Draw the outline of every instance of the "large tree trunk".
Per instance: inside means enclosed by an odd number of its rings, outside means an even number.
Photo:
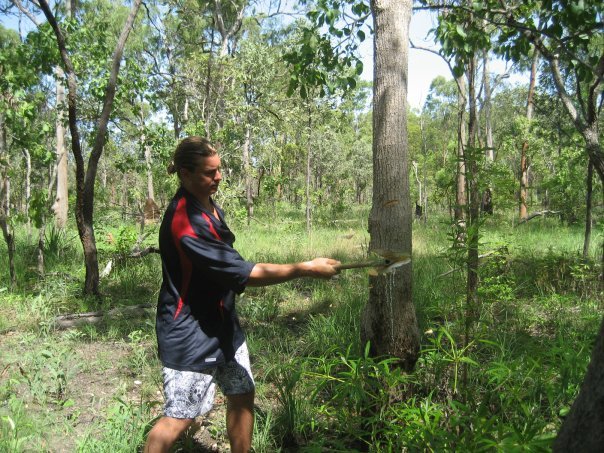
[[[408,36],[412,2],[408,0],[372,0],[371,5],[375,29],[374,43],[373,152],[373,196],[369,224],[370,239],[369,250],[377,252],[412,253],[412,214],[409,194],[406,102],[407,88]],[[419,332],[412,297],[412,268],[410,264],[395,269],[387,274],[371,277],[369,301],[363,311],[361,321],[361,339],[363,343],[370,342],[370,352],[375,356],[387,355],[399,358],[399,366],[407,370],[412,370],[418,357],[419,349]]]
[[[604,450],[604,329],[604,321],[603,321],[593,350],[590,363],[578,396],[573,404],[569,413],[563,423],[554,444],[554,452],[600,452]]]
[[[115,95],[118,75],[124,48],[133,24],[141,4],[143,0],[134,0],[128,17],[116,44],[112,59],[108,82],[105,91],[103,106],[97,124],[93,145],[87,166],[85,166],[81,145],[78,124],[77,101],[77,83],[75,71],[67,49],[65,38],[46,0],[40,0],[39,4],[54,32],[68,82],[68,110],[72,144],[72,150],[76,163],[76,220],[79,236],[83,247],[86,272],[84,294],[98,294],[99,275],[97,251],[93,225],[94,197],[94,187],[99,159],[101,157],[106,139],[107,129]]]
[[[529,181],[528,176],[528,159],[527,155],[528,149],[528,138],[525,138],[522,145],[521,151],[520,174],[519,210],[519,215],[520,219],[526,219],[528,212],[527,208],[528,188]],[[533,55],[527,101],[526,116],[529,127],[532,120],[534,105],[534,96],[535,90],[537,69],[539,57],[539,53],[537,49],[535,49]]]

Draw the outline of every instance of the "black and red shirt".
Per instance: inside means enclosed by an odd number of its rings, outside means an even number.
[[[237,349],[245,339],[238,320],[235,308],[235,295],[243,292],[254,264],[243,259],[233,247],[235,237],[226,224],[222,210],[215,206],[219,219],[203,207],[195,197],[181,187],[168,206],[160,228],[159,239],[163,272],[163,280],[159,296],[156,325],[160,359],[164,366],[183,371],[198,371],[232,360]]]

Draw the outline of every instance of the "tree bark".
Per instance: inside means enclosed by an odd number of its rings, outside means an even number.
[[[585,230],[583,252],[583,258],[587,259],[589,255],[589,251],[591,238],[592,222],[592,205],[593,183],[593,165],[590,159],[588,165],[588,169],[586,183],[586,211]]]
[[[407,134],[407,90],[408,36],[412,2],[408,0],[372,0],[371,5],[374,22],[373,151],[373,196],[369,222],[370,241],[369,250],[379,253],[389,252],[397,254],[412,253],[412,212],[410,203]],[[405,371],[413,369],[419,353],[419,332],[412,297],[412,264],[398,268],[387,274],[370,277],[370,295],[361,317],[361,339],[363,343],[370,342],[370,353],[375,356],[392,356],[399,359],[398,363]]]
[[[245,135],[242,149],[242,153],[245,175],[244,174],[245,180],[246,207],[247,217],[247,225],[249,226],[253,217],[253,202],[252,171],[250,159],[251,126],[251,123],[247,117],[245,128]]]
[[[55,67],[56,83],[56,112],[57,116],[56,121],[56,156],[57,178],[56,198],[53,208],[55,219],[55,224],[60,228],[66,227],[68,216],[68,160],[67,149],[65,145],[64,109],[65,95],[65,91],[63,86],[64,72],[60,67]]]
[[[146,143],[146,138],[144,120],[144,115],[141,109],[140,121],[141,119],[141,137],[140,135],[141,146],[143,146],[146,167],[147,183],[147,200],[151,200],[155,203],[155,197],[153,179],[152,165],[152,161],[151,146]]]
[[[525,138],[522,145],[521,151],[520,174],[519,210],[519,215],[520,219],[526,218],[528,212],[527,208],[528,188],[529,179],[528,178],[528,158],[527,154],[528,150],[528,138]],[[529,128],[532,120],[534,105],[534,96],[535,90],[537,69],[539,57],[539,52],[536,48],[533,54],[528,94],[527,99],[526,117]]]
[[[311,105],[309,100],[307,100],[308,113],[307,134],[307,144],[306,167],[306,177],[305,181],[306,191],[306,226],[307,232],[310,232],[312,227],[311,223],[312,205],[311,196],[310,192],[312,175],[311,174],[311,155],[312,147],[311,149],[312,129],[312,114]]]
[[[455,222],[459,229],[463,229],[465,225],[465,213],[467,205],[466,188],[465,176],[466,172],[465,165],[464,148],[466,145],[466,125],[465,121],[467,97],[466,92],[466,84],[463,75],[457,79],[458,91],[458,100],[457,104],[458,112],[458,131],[457,150],[458,148],[457,165],[456,206],[454,210]]]
[[[590,363],[579,393],[562,425],[554,444],[553,452],[601,452],[604,448],[604,326],[603,319],[593,351]]]
[[[464,348],[470,343],[472,334],[473,325],[478,316],[479,300],[478,302],[479,229],[480,197],[478,179],[478,160],[479,155],[476,149],[476,138],[478,125],[477,116],[477,104],[475,83],[476,75],[476,56],[470,59],[467,71],[469,104],[468,139],[467,151],[464,155],[465,162],[467,191],[469,202],[467,229],[467,279]],[[464,367],[463,373],[464,387],[467,383],[467,367]]]
[[[119,37],[114,50],[109,77],[105,92],[102,110],[98,120],[93,145],[87,167],[84,162],[78,126],[77,97],[77,80],[73,64],[67,50],[65,38],[46,0],[40,0],[39,4],[54,32],[68,82],[68,105],[69,125],[71,133],[72,149],[76,164],[76,220],[79,236],[83,247],[86,272],[84,294],[99,294],[99,273],[97,251],[93,225],[94,197],[94,185],[96,177],[98,163],[103,151],[106,138],[107,129],[115,95],[118,75],[124,47],[141,4],[143,0],[134,0],[128,17]]]
[[[10,181],[7,169],[2,164],[7,152],[6,133],[3,112],[0,112],[0,167],[2,179],[0,181],[0,225],[7,248],[9,265],[9,271],[10,285],[14,288],[17,282],[14,260],[16,250],[15,243],[14,232],[9,222],[10,198],[9,194],[10,188]]]
[[[493,136],[491,112],[491,90],[489,69],[488,64],[489,62],[488,51],[483,51],[483,76],[484,98],[484,105],[483,109],[485,124],[486,147],[485,156],[487,164],[492,164],[495,159]],[[489,180],[488,185],[483,194],[481,206],[484,213],[493,215],[493,192],[492,185]]]
[[[27,221],[26,229],[27,227],[28,242],[31,238],[31,220],[30,215],[31,193],[31,156],[28,149],[24,149],[22,150],[25,160],[26,167],[25,184],[25,208],[24,213],[26,217]]]

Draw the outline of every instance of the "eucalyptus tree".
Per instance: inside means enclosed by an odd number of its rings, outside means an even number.
[[[83,248],[86,271],[84,294],[99,294],[99,273],[97,252],[93,221],[94,203],[94,188],[99,160],[102,154],[115,95],[119,70],[125,45],[141,4],[141,0],[134,0],[127,18],[115,45],[111,61],[111,67],[97,86],[99,99],[103,105],[97,118],[92,148],[86,166],[80,136],[78,101],[77,93],[78,87],[77,68],[76,64],[86,60],[86,56],[78,53],[70,45],[69,36],[60,25],[46,0],[40,0],[39,4],[54,33],[67,80],[68,93],[67,97],[69,124],[72,151],[76,164],[76,221]],[[86,24],[80,24],[80,31],[86,32]]]
[[[411,254],[411,228],[412,216],[409,198],[406,104],[407,86],[408,27],[412,8],[411,1],[373,0],[370,9],[366,3],[358,1],[334,1],[320,2],[308,14],[312,24],[304,30],[300,47],[288,57],[292,70],[290,93],[299,88],[302,97],[306,96],[309,87],[317,87],[321,94],[338,86],[348,89],[356,86],[355,74],[362,73],[362,64],[356,54],[358,41],[365,38],[366,19],[371,15],[373,19],[374,45],[373,128],[373,196],[369,224],[371,238],[369,249],[380,253]],[[419,332],[412,299],[412,273],[410,265],[397,269],[390,275],[371,277],[369,300],[361,316],[361,340],[370,344],[370,350],[373,355],[388,355],[397,357],[400,367],[409,370],[413,368],[419,353]],[[325,25],[328,35],[321,33],[319,28]],[[330,35],[339,40],[333,44]]]
[[[411,15],[411,1],[374,0],[371,4],[374,28],[373,154],[373,198],[369,221],[370,241],[370,250],[386,250],[401,254],[410,253],[412,248],[411,231],[412,214],[409,197],[406,104],[407,90],[408,28]],[[371,349],[374,355],[391,355],[399,358],[401,366],[408,370],[412,370],[419,353],[419,334],[412,298],[412,270],[410,265],[398,269],[391,276],[372,277],[369,301],[362,315],[362,338],[371,343]]]

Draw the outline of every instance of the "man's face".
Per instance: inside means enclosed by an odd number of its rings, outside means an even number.
[[[219,184],[222,178],[220,170],[220,157],[216,154],[206,157],[198,157],[196,166],[194,172],[183,168],[181,171],[181,182],[185,189],[186,189],[202,201],[206,201],[212,194],[216,193]]]

